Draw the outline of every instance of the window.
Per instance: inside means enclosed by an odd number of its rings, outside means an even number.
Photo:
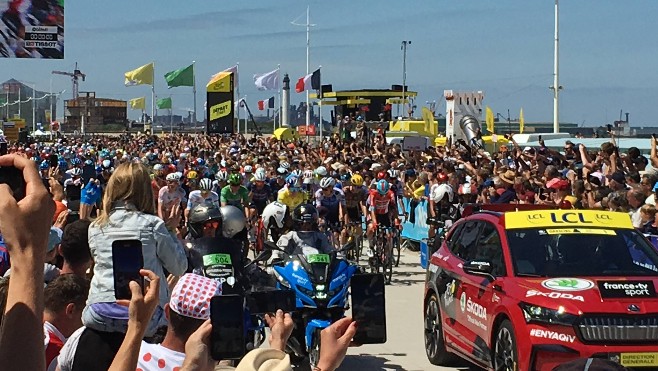
[[[473,253],[476,247],[477,243],[478,232],[480,228],[480,223],[476,221],[467,221],[464,225],[458,238],[454,243],[453,248],[451,248],[451,251],[460,258],[464,260],[469,260],[469,258]]]
[[[448,249],[453,253],[454,253],[456,244],[459,238],[459,234],[460,234],[463,228],[465,223],[459,223],[461,224],[457,224],[454,228],[454,230],[450,236],[449,240],[447,242]]]
[[[492,266],[492,275],[497,276],[504,276],[506,271],[503,256],[503,251],[500,237],[496,228],[493,224],[486,222],[481,222],[482,225],[481,232],[477,240],[477,247],[471,256],[469,256],[467,260],[485,260],[491,262]]]

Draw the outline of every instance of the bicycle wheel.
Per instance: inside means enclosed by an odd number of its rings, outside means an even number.
[[[395,251],[395,267],[398,267],[399,265],[401,253],[401,246],[399,233],[395,232],[395,236],[393,239],[393,244]]]
[[[355,260],[358,266],[358,264],[362,253],[363,241],[363,237],[361,234],[356,237],[356,245],[354,250],[355,254]]]

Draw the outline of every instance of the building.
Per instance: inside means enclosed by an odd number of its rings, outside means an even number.
[[[34,89],[29,85],[14,79],[10,79],[2,83],[2,90],[0,93],[0,107],[0,115],[5,122],[9,119],[20,118],[25,120],[27,128],[32,128],[32,123],[38,123],[47,124],[56,118],[57,94],[52,94]],[[36,113],[33,121],[33,111]],[[7,101],[9,104],[5,105]]]
[[[119,126],[126,126],[128,121],[127,118],[127,101],[104,98],[97,98],[94,92],[80,92],[80,96],[77,99],[65,100],[65,117],[62,129],[66,132],[72,132],[77,130],[81,130],[82,118],[86,115],[84,132],[97,132],[106,130],[111,124],[115,129]]]

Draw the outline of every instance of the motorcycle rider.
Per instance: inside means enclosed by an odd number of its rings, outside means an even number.
[[[318,226],[319,213],[313,204],[302,204],[295,208],[292,213],[292,219],[294,223],[294,229],[280,237],[277,242],[277,246],[284,250],[289,255],[302,254],[306,256],[314,254],[327,254],[336,251],[325,234],[319,231]]]
[[[266,206],[262,214],[262,221],[265,231],[265,236],[271,235],[272,241],[278,241],[282,234],[286,233],[292,229],[293,223],[290,213],[290,209],[284,204],[274,201]]]
[[[431,246],[435,243],[434,238],[436,235],[438,228],[448,229],[459,217],[459,208],[453,204],[454,192],[451,186],[446,183],[444,183],[432,188],[429,199],[429,212],[427,224],[433,226],[429,229],[428,236],[428,245]],[[445,223],[441,228],[439,225],[440,223]]]

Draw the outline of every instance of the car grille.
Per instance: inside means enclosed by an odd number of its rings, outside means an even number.
[[[615,315],[592,316],[584,315],[580,320],[576,326],[584,342],[613,342],[618,344],[629,343],[655,342],[658,337],[658,315],[625,315],[627,316]]]

